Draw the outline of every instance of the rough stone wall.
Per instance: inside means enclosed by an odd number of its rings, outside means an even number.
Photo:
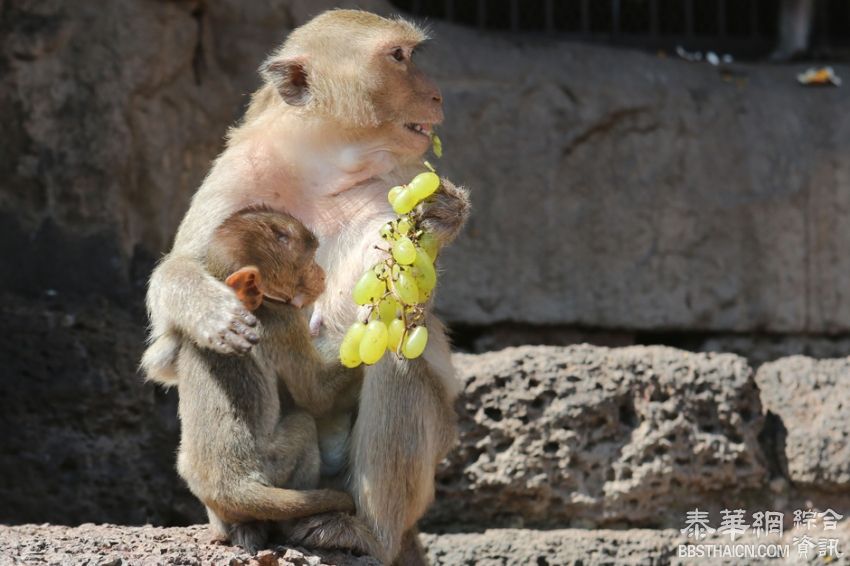
[[[175,469],[175,453],[179,434],[175,395],[144,384],[136,369],[144,344],[144,315],[120,310],[106,301],[91,301],[68,306],[57,299],[31,300],[0,293],[0,358],[3,362],[0,414],[0,523],[47,522],[72,525],[88,521],[168,525],[193,523],[203,520],[203,510],[184,486]]]
[[[447,121],[441,129],[447,152],[440,169],[473,189],[474,213],[464,237],[444,256],[445,277],[438,309],[454,324],[488,325],[505,321],[615,329],[833,333],[850,331],[850,301],[844,292],[850,260],[841,252],[850,232],[850,168],[842,157],[850,148],[850,126],[841,89],[802,89],[793,80],[794,68],[739,65],[727,77],[712,67],[631,51],[486,34],[433,22],[434,41],[425,60],[444,89]],[[0,270],[2,286],[26,294],[52,287],[111,294],[132,276],[132,257],[151,258],[166,250],[188,202],[255,84],[258,61],[295,25],[334,3],[278,0],[270,2],[120,0],[102,3],[33,2],[4,2],[0,24],[0,111],[5,132],[0,147],[1,264],[18,268]],[[24,260],[36,253],[55,261],[37,267]],[[364,5],[384,13],[393,8],[377,0]],[[69,265],[91,266],[84,277]]]
[[[24,1],[3,3],[0,25],[0,111],[5,133],[0,143],[0,267],[1,288],[35,296],[46,289],[124,297],[136,258],[151,258],[166,250],[191,197],[220,149],[228,126],[237,119],[255,82],[255,69],[266,51],[283,38],[293,22],[283,2],[257,3],[170,1],[61,2]]]
[[[801,356],[793,356],[763,365],[756,374],[756,382],[761,391],[765,409],[781,421],[782,426],[778,440],[784,448],[778,453],[779,463],[788,479],[798,485],[829,491],[844,493],[850,492],[850,405],[846,393],[850,383],[850,358],[818,360]]]
[[[761,408],[751,369],[742,358],[731,355],[692,354],[662,347],[609,349],[584,345],[569,348],[523,347],[480,355],[456,355],[455,364],[466,387],[459,408],[462,442],[444,464],[438,477],[438,503],[432,514],[434,522],[495,526],[532,526],[629,524],[654,526],[678,523],[685,509],[711,501],[733,501],[746,491],[762,487],[767,476],[758,436],[762,429]]]

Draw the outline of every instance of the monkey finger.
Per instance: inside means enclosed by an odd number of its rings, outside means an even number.
[[[235,320],[230,324],[229,331],[241,336],[246,340],[252,344],[257,344],[259,341],[259,336],[256,331],[248,326],[240,320]]]
[[[254,344],[250,342],[242,336],[230,330],[225,336],[225,340],[234,353],[244,354],[250,351]]]
[[[237,315],[244,323],[244,324],[250,327],[253,327],[257,325],[257,319],[252,313],[245,309],[240,307],[241,308],[237,311]]]

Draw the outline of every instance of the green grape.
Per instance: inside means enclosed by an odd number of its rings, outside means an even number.
[[[384,280],[389,276],[390,272],[390,268],[385,261],[375,265],[373,269],[374,273],[376,274],[378,278]]]
[[[438,188],[440,184],[439,177],[434,172],[428,171],[417,175],[408,185],[406,190],[411,193],[417,202],[425,199],[432,195]]]
[[[441,140],[438,135],[432,133],[431,139],[432,143],[432,147],[433,153],[437,156],[435,157],[441,158],[443,153]]]
[[[416,259],[416,249],[410,238],[403,236],[392,245],[392,254],[394,258],[399,264],[406,265],[412,264]]]
[[[366,329],[366,325],[361,322],[357,321],[350,326],[343,339],[340,348],[340,361],[345,367],[352,368],[359,366],[362,362],[359,352],[360,344]]]
[[[373,269],[369,269],[358,281],[355,285],[353,290],[352,295],[356,303],[360,305],[364,305],[373,302],[381,297],[386,291],[386,283],[379,278]]]
[[[432,262],[436,260],[439,249],[439,244],[435,236],[429,232],[423,232],[420,236],[418,242],[419,247],[423,249],[428,255],[431,258]]]
[[[396,318],[389,323],[388,330],[388,348],[397,354],[405,331],[405,325],[403,319]]]
[[[432,261],[428,254],[421,248],[416,248],[416,257],[414,261],[414,266],[416,269],[416,280],[420,290],[429,293],[433,290],[436,284],[436,272]]]
[[[418,302],[419,304],[423,304],[427,303],[431,296],[431,292],[429,291],[425,291],[420,288],[419,294],[419,298]]]
[[[418,357],[424,352],[428,339],[428,335],[427,328],[423,326],[416,326],[407,334],[402,347],[402,352],[405,357],[409,359],[414,359]]]
[[[411,226],[411,222],[408,216],[403,216],[398,219],[396,227],[398,233],[402,235],[406,235],[409,233]]]
[[[409,188],[406,188],[400,192],[395,199],[392,204],[394,211],[398,214],[407,214],[416,206],[421,199],[417,198]]]
[[[394,281],[397,280],[400,273],[400,266],[396,263],[394,263],[391,269],[391,276]]]
[[[382,238],[387,239],[392,238],[395,232],[391,222],[387,222],[380,228],[379,233]]]
[[[382,357],[386,350],[388,341],[388,330],[386,325],[380,320],[373,320],[367,325],[361,341],[359,345],[359,355],[363,362],[370,365],[375,363]]]
[[[401,186],[396,186],[391,188],[388,194],[388,200],[391,205],[393,205],[397,197],[405,188]]]
[[[392,320],[396,318],[400,306],[397,300],[391,296],[387,296],[379,303],[378,312],[381,320],[386,324],[390,324]]]
[[[407,305],[412,305],[418,303],[419,293],[418,287],[414,279],[413,275],[406,270],[404,270],[399,273],[398,280],[394,282],[396,293],[401,302]]]

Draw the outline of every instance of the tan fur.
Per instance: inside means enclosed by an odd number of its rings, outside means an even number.
[[[253,551],[265,544],[270,521],[285,521],[329,511],[355,510],[352,499],[342,491],[319,489],[320,458],[315,418],[329,410],[340,391],[358,378],[357,373],[322,361],[311,344],[304,315],[289,304],[273,301],[271,297],[293,297],[302,293],[309,303],[323,290],[323,275],[313,260],[316,240],[296,221],[290,217],[267,211],[248,211],[232,216],[215,232],[209,256],[203,261],[209,272],[234,284],[242,300],[256,307],[258,344],[247,356],[219,353],[199,347],[186,338],[178,344],[176,379],[178,383],[181,438],[177,469],[194,494],[207,506],[213,532]],[[180,337],[170,332],[170,341]]]
[[[385,198],[390,186],[408,181],[422,169],[420,158],[429,145],[428,139],[405,128],[404,123],[436,124],[442,120],[441,97],[435,85],[410,62],[410,51],[426,36],[412,24],[355,11],[339,10],[324,13],[295,31],[262,67],[265,83],[255,94],[243,122],[229,134],[228,144],[194,198],[178,232],[174,247],[151,276],[148,304],[154,338],[178,330],[200,346],[225,353],[250,350],[251,320],[231,291],[206,272],[201,262],[216,227],[237,209],[261,203],[274,209],[289,211],[311,229],[321,240],[317,259],[327,273],[327,290],[316,303],[324,322],[314,343],[325,359],[336,361],[342,335],[357,313],[349,294],[356,279],[377,260],[378,227],[395,216]],[[311,546],[369,548],[369,552],[389,563],[400,551],[404,532],[412,528],[433,497],[433,477],[436,466],[455,440],[455,425],[452,404],[458,388],[451,365],[448,341],[438,320],[429,317],[429,345],[423,357],[407,363],[390,357],[367,369],[361,392],[347,391],[335,400],[329,424],[320,419],[319,430],[340,431],[339,422],[350,414],[357,414],[350,439],[323,443],[336,448],[350,446],[350,488],[357,502],[358,516],[336,515],[309,519],[289,530],[292,541]],[[443,188],[423,207],[424,221],[445,245],[453,241],[466,219],[469,207],[467,193],[443,178]],[[398,63],[390,54],[399,47],[406,58]]]

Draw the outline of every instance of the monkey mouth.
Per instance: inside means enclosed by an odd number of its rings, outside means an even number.
[[[432,125],[427,123],[405,123],[404,126],[407,129],[417,134],[430,138],[432,129]]]

